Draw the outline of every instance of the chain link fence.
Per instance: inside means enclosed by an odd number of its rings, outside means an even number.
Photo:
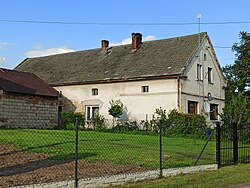
[[[197,127],[205,136],[200,138],[195,136],[195,132],[190,131],[190,135],[173,134],[173,125],[167,128],[163,121],[154,129],[149,125],[152,128],[135,129],[131,123],[115,126],[113,129],[89,129],[83,128],[82,124],[77,120],[70,130],[14,129],[0,129],[0,187],[9,187],[71,180],[75,180],[75,187],[77,187],[77,180],[81,179],[139,172],[154,170],[159,170],[160,172],[164,169],[216,163],[216,141],[212,129],[208,135],[207,131]]]

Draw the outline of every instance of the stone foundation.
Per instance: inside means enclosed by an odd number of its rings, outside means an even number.
[[[116,175],[105,177],[99,177],[95,178],[83,179],[79,180],[79,188],[90,188],[107,187],[111,185],[121,185],[128,182],[133,182],[151,179],[155,179],[159,177],[159,170],[154,170],[150,171],[142,172],[127,174]],[[213,164],[211,165],[206,165],[187,167],[180,168],[164,169],[163,172],[163,177],[167,177],[177,175],[182,173],[183,174],[193,173],[203,171],[210,171],[219,169],[217,164]],[[14,188],[74,188],[74,181],[72,180],[70,181],[66,181],[50,183],[38,184],[34,185],[18,186]]]

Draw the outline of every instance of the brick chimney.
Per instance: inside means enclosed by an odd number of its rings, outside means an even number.
[[[140,33],[133,33],[131,34],[132,36],[132,49],[137,49],[142,42],[142,34]]]
[[[109,46],[109,41],[107,40],[102,40],[101,43],[102,47],[102,51],[108,50],[107,49]]]

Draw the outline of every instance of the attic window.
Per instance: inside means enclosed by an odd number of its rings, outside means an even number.
[[[202,65],[198,64],[197,65],[197,80],[200,81],[202,80],[202,75],[203,77],[202,73],[203,75],[202,70]]]
[[[149,92],[149,86],[142,86],[141,88],[141,92],[144,93]]]
[[[92,95],[98,95],[98,89],[97,88],[93,88],[92,91]]]
[[[204,54],[203,60],[206,61],[207,59],[207,57],[205,53]]]
[[[213,83],[213,71],[211,70],[214,70],[210,67],[208,67],[208,83],[211,84]]]

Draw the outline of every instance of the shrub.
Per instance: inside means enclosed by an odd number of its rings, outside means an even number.
[[[59,129],[64,129],[71,130],[75,129],[76,118],[78,118],[78,122],[79,128],[84,128],[84,124],[85,120],[84,115],[78,112],[74,113],[76,112],[70,111],[65,111],[60,114],[61,121],[61,125],[58,126]]]
[[[166,134],[175,136],[176,135],[189,136],[197,138],[206,138],[206,130],[207,132],[206,124],[206,120],[204,116],[200,114],[190,114],[178,113],[176,109],[175,109],[171,111],[170,111],[168,115],[170,127],[169,126],[168,133]]]
[[[125,133],[139,131],[138,123],[135,121],[127,121],[123,122],[120,122],[115,125],[117,126],[112,127],[111,131],[113,132],[120,133]]]
[[[91,120],[91,124],[93,125],[93,129],[96,130],[102,130],[107,129],[107,127],[104,116],[98,115],[94,116]]]

